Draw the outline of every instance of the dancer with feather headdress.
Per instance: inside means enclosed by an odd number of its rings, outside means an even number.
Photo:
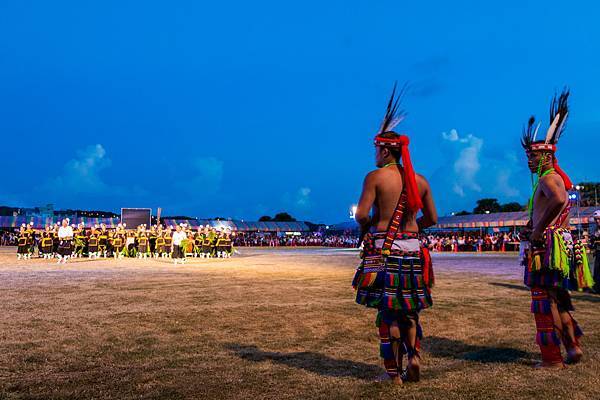
[[[587,255],[580,240],[574,240],[569,230],[569,212],[571,207],[568,192],[573,186],[567,174],[560,168],[555,154],[558,141],[564,132],[569,110],[568,106],[569,90],[565,89],[557,98],[555,94],[550,107],[550,125],[544,138],[537,140],[539,126],[531,116],[523,133],[521,142],[526,152],[531,173],[537,175],[529,203],[530,220],[523,233],[527,240],[522,243],[523,263],[525,267],[524,282],[531,290],[532,297],[531,310],[535,317],[537,331],[536,340],[540,348],[542,360],[537,366],[544,367],[565,367],[561,352],[561,342],[565,347],[567,352],[566,363],[574,363],[579,362],[583,354],[580,344],[581,330],[571,314],[573,310],[569,289],[581,289],[591,287],[593,282],[587,261]]]
[[[386,371],[383,377],[399,385],[404,381],[418,381],[420,370],[420,343],[422,332],[419,322],[419,311],[432,306],[431,289],[433,282],[433,273],[428,250],[421,247],[418,237],[418,231],[437,223],[437,215],[429,185],[425,178],[416,174],[413,169],[408,148],[409,137],[397,134],[394,129],[406,114],[399,108],[406,85],[397,96],[395,85],[382,124],[374,139],[377,169],[369,173],[365,178],[362,192],[355,216],[364,234],[362,240],[364,248],[361,256],[362,260],[353,279],[353,285],[357,293],[356,302],[378,310],[376,321],[380,337],[380,351]],[[404,353],[408,359],[407,369],[403,372],[402,365]],[[418,210],[423,210],[423,217],[417,218]]]

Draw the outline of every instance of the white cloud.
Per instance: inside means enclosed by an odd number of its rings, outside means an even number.
[[[303,187],[298,190],[296,198],[296,205],[299,207],[306,207],[310,206],[310,197],[311,189],[307,187]]]
[[[443,132],[442,136],[444,140],[458,146],[458,153],[453,163],[453,176],[451,180],[452,186],[452,191],[459,196],[464,197],[467,190],[481,192],[481,187],[477,181],[477,175],[480,170],[481,165],[480,160],[482,147],[484,143],[482,139],[470,134],[464,137],[460,136],[456,129],[452,129],[449,133]]]
[[[292,193],[288,192],[284,193],[282,198],[284,206],[290,210],[290,212],[299,213],[305,213],[312,208],[312,201],[311,196],[312,190],[308,187],[301,187]]]
[[[456,129],[451,129],[449,133],[443,132],[442,131],[442,135],[443,139],[450,141],[458,141],[458,134]]]
[[[484,197],[498,198],[500,202],[516,201],[525,202],[522,184],[528,174],[515,150],[490,148],[489,144],[480,137],[472,134],[462,135],[455,128],[447,132],[441,132],[442,139],[439,143],[443,156],[443,164],[436,170],[431,179],[435,196],[446,196],[439,202],[446,207],[442,212],[456,211],[464,209],[469,210],[473,208],[477,199]]]
[[[59,175],[48,179],[38,187],[34,189],[30,195],[36,205],[40,198],[48,202],[54,202],[60,207],[78,207],[85,208],[100,207],[109,209],[123,206],[122,201],[133,202],[146,201],[147,191],[137,185],[122,186],[110,184],[102,178],[103,172],[111,167],[111,162],[104,147],[100,144],[94,144],[76,152],[76,157],[69,160],[64,164],[62,171]],[[128,172],[123,177],[130,177],[136,175]]]
[[[67,192],[71,194],[86,194],[105,193],[109,188],[107,184],[101,179],[100,172],[110,166],[111,162],[106,156],[106,151],[101,144],[95,144],[77,152],[77,157],[68,161],[64,167],[61,175],[47,181],[43,188],[52,191],[56,191]]]

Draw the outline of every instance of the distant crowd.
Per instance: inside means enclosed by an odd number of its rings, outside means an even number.
[[[16,233],[8,231],[0,231],[0,245],[3,246],[16,246],[18,243],[18,236]]]
[[[359,239],[357,235],[348,234],[330,235],[324,235],[320,233],[311,233],[307,234],[279,236],[275,234],[255,233],[242,233],[235,236],[233,240],[234,246],[241,247],[269,247],[300,246],[354,248],[358,246]]]
[[[493,233],[489,234],[477,232],[465,233],[448,232],[432,234],[420,237],[422,244],[435,252],[491,252],[518,251],[520,238],[518,233],[509,232]],[[231,237],[234,247],[319,247],[358,248],[359,240],[358,234],[348,233],[333,234],[313,233],[304,233],[297,235],[278,235],[274,233],[267,233],[245,232]],[[19,234],[14,231],[0,231],[0,246],[18,246]]]
[[[444,252],[461,252],[504,251],[518,251],[520,239],[519,234],[511,232],[487,234],[482,234],[477,232],[461,234],[454,233],[440,234],[432,234],[422,237],[422,244],[427,247],[432,251]]]

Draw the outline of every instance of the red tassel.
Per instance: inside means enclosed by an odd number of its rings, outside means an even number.
[[[431,288],[434,284],[434,278],[431,257],[428,248],[423,247],[421,250],[422,265],[423,271],[423,280],[426,287]]]
[[[401,154],[405,175],[404,173],[407,197],[407,207],[414,213],[423,208],[423,206],[416,181],[415,173],[411,161],[408,147],[409,139],[406,135],[401,135]]]

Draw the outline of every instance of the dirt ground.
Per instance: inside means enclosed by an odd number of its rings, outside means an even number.
[[[360,398],[409,399],[600,399],[600,296],[583,293],[574,294],[576,317],[584,329],[585,362],[562,371],[535,370],[531,367],[538,358],[528,292],[522,285],[516,255],[434,255],[437,284],[434,291],[434,307],[421,313],[425,336],[422,382],[397,387],[372,381],[381,371],[373,311],[355,304],[350,284],[357,261],[357,252],[342,250],[241,250],[241,254],[229,260],[194,260],[183,266],[160,260],[75,260],[64,266],[45,260],[17,261],[14,248],[0,248],[0,399],[168,399],[191,398],[216,399],[334,399]]]

